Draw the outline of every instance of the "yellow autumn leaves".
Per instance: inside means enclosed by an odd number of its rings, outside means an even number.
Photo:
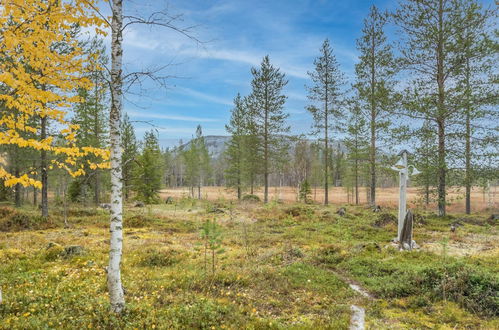
[[[97,2],[93,0],[75,0],[71,1],[49,0],[5,0],[0,9],[0,144],[49,151],[56,155],[53,166],[66,169],[73,177],[84,174],[84,164],[78,160],[91,153],[103,162],[88,164],[92,168],[108,168],[109,150],[87,147],[81,148],[76,145],[75,136],[78,126],[70,123],[66,120],[67,112],[70,107],[81,100],[75,93],[78,88],[91,89],[93,83],[84,75],[88,67],[99,68],[95,62],[96,56],[84,52],[74,32],[77,25],[80,29],[94,29],[97,34],[104,34],[102,19],[93,10]],[[28,174],[17,177],[6,170],[0,162],[0,177],[6,186],[12,186],[18,183],[27,186],[41,187],[41,183]],[[40,139],[40,122],[42,117],[57,124],[58,134],[64,138],[55,140],[51,137]]]

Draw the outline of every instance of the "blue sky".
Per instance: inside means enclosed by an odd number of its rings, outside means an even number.
[[[126,95],[125,110],[134,122],[139,139],[151,127],[147,122],[153,123],[158,131],[162,146],[171,146],[180,139],[187,140],[194,134],[197,125],[201,123],[205,135],[226,135],[224,125],[229,120],[233,97],[239,92],[244,95],[250,93],[251,67],[258,66],[263,56],[269,55],[272,63],[281,68],[289,80],[285,90],[288,100],[285,107],[290,116],[289,121],[293,133],[310,133],[311,117],[305,110],[307,103],[305,85],[309,83],[307,75],[324,39],[329,37],[334,51],[349,82],[353,81],[354,65],[357,60],[356,39],[360,36],[364,18],[373,3],[383,10],[393,10],[397,4],[396,0],[363,1],[279,0],[268,1],[256,0],[222,0],[218,1],[202,0],[187,1],[176,0],[172,1],[149,1],[149,8],[136,1],[125,2],[125,6],[144,15],[151,11],[167,7],[170,13],[184,15],[180,26],[195,26],[193,34],[205,43],[199,45],[178,33],[161,28],[152,28],[136,25],[129,27],[124,36],[124,63],[128,71],[132,71],[172,63],[163,73],[177,78],[168,79],[169,85],[167,91],[148,83],[144,84],[145,92],[138,93],[138,86],[132,89],[135,93]]]

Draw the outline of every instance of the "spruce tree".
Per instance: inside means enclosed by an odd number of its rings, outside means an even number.
[[[123,186],[124,200],[127,201],[130,196],[130,192],[133,186],[133,177],[134,169],[136,165],[136,160],[138,152],[138,142],[137,142],[134,129],[127,114],[125,114],[121,123],[121,146],[123,151],[121,156],[122,178],[123,182]]]
[[[391,120],[390,116],[393,105],[393,91],[395,68],[396,63],[392,51],[392,47],[387,41],[384,30],[388,17],[387,13],[382,13],[373,4],[368,15],[364,20],[364,26],[362,29],[362,35],[357,41],[357,48],[360,53],[359,60],[355,67],[356,77],[356,82],[353,86],[357,92],[359,101],[361,102],[361,108],[368,121],[370,133],[369,159],[370,173],[370,203],[373,207],[376,203],[376,183],[377,171],[376,171],[378,160],[377,153],[379,141],[387,131]]]
[[[202,128],[199,124],[196,129],[196,135],[185,148],[182,153],[185,164],[185,176],[190,186],[191,197],[194,197],[194,188],[198,187],[198,199],[201,199],[201,187],[207,183],[211,172],[210,159],[209,155],[202,132]]]
[[[337,120],[342,116],[341,101],[342,93],[341,88],[345,81],[343,73],[340,71],[339,64],[333,52],[327,38],[320,49],[320,55],[314,61],[315,70],[308,73],[311,79],[313,84],[308,87],[308,99],[314,103],[306,108],[312,114],[314,122],[314,134],[323,134],[321,139],[324,144],[324,205],[329,204],[329,182],[330,168],[329,164],[330,156],[330,143],[332,131],[338,124]]]
[[[93,88],[89,90],[82,88],[78,90],[78,95],[83,101],[75,105],[73,123],[79,125],[80,129],[77,131],[76,139],[78,147],[87,147],[102,148],[106,146],[107,142],[107,134],[105,121],[108,114],[106,105],[108,101],[106,97],[107,89],[107,78],[104,74],[97,66],[105,66],[108,62],[108,58],[105,52],[105,48],[101,39],[95,38],[84,44],[84,50],[90,54],[95,54],[95,62],[88,63],[88,78],[93,82]],[[85,202],[86,198],[86,187],[93,187],[94,202],[97,206],[100,200],[101,172],[99,168],[92,169],[88,164],[97,162],[97,157],[94,155],[88,155],[81,160],[85,165],[85,175],[75,179],[81,189],[80,195]]]
[[[283,134],[289,133],[289,126],[287,126],[285,121],[288,116],[284,111],[284,105],[286,101],[286,97],[283,93],[283,89],[288,82],[285,78],[285,74],[271,64],[269,56],[265,56],[262,61],[260,68],[251,68],[253,79],[251,83],[252,91],[248,98],[248,102],[250,114],[250,125],[251,135],[257,138],[257,148],[251,151],[260,158],[261,162],[264,181],[264,203],[268,202],[269,175],[272,170],[272,164],[279,162],[283,151],[286,147]]]
[[[227,167],[225,173],[227,186],[236,188],[238,200],[241,200],[244,181],[244,161],[245,149],[244,140],[247,135],[246,125],[247,117],[247,112],[244,105],[244,101],[239,93],[234,99],[234,107],[231,111],[231,118],[229,122],[225,127],[228,133],[231,134],[231,138],[227,144],[225,152],[225,157],[227,161]]]
[[[137,192],[138,198],[148,204],[157,202],[159,197],[158,193],[161,187],[163,171],[163,156],[160,149],[157,136],[153,130],[152,130],[145,133],[142,149],[141,153],[137,159],[137,165],[135,168],[134,179],[135,183],[134,187]]]

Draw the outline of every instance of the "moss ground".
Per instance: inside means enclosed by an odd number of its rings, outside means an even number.
[[[14,211],[7,206],[0,209],[0,265],[0,285],[3,290],[4,302],[0,307],[0,329],[55,328],[167,328],[348,329],[351,303],[366,308],[367,328],[377,329],[499,329],[499,323],[499,246],[497,225],[485,223],[486,214],[476,214],[471,217],[458,214],[441,219],[429,213],[418,211],[421,221],[416,225],[414,237],[421,249],[410,252],[400,252],[389,243],[396,233],[396,224],[389,222],[379,227],[373,225],[379,216],[367,208],[345,205],[348,215],[341,217],[335,213],[338,206],[259,204],[230,204],[226,201],[209,202],[184,199],[173,205],[154,205],[140,209],[127,207],[124,236],[123,279],[127,303],[126,313],[120,318],[109,314],[105,268],[108,256],[108,214],[103,210],[73,207],[69,213],[70,229],[62,226],[62,210],[55,209],[49,222],[37,218],[37,211],[28,208]],[[211,256],[205,270],[204,243],[200,236],[200,228],[206,219],[216,219],[221,227],[223,251],[217,254],[214,275],[211,266]],[[64,254],[64,246],[81,245],[85,251],[83,255],[69,256]],[[373,299],[365,298],[349,288],[348,282],[358,284],[373,295]],[[454,234],[449,231],[450,222],[463,223]]]

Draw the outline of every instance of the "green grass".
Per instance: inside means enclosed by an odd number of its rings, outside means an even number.
[[[156,205],[142,209],[132,208],[126,210],[122,272],[127,304],[126,313],[120,318],[109,313],[105,268],[108,256],[108,215],[104,210],[73,207],[69,213],[70,228],[63,229],[61,209],[54,209],[48,222],[41,221],[33,208],[14,211],[7,207],[1,209],[0,230],[0,282],[5,300],[0,307],[0,329],[104,328],[186,328],[315,329],[319,328],[348,329],[351,305],[356,304],[366,307],[368,326],[378,329],[409,328],[498,328],[498,228],[480,223],[487,215],[476,215],[454,234],[447,229],[460,215],[442,219],[426,213],[425,223],[415,227],[415,239],[423,248],[412,252],[398,252],[389,242],[397,233],[393,223],[375,227],[376,215],[361,207],[346,206],[347,214],[344,218],[335,214],[336,206],[260,204],[234,205],[231,213],[227,201],[208,202],[185,199],[174,205]],[[205,220],[215,218],[222,227],[222,244],[224,252],[217,255],[216,272],[206,271],[200,228]],[[372,300],[366,299],[350,289],[347,282],[357,282],[376,297]],[[61,251],[68,245],[82,245],[86,252],[82,255],[65,257]],[[225,213],[212,213],[214,208],[224,209]]]

